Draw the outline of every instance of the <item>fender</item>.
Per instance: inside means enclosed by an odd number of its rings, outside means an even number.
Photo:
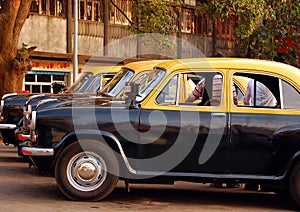
[[[275,130],[271,137],[273,139],[277,137],[277,136],[288,137],[293,136],[293,138],[295,138],[300,141],[300,124],[296,124],[294,125],[290,125],[282,127],[279,128]]]
[[[294,163],[297,159],[298,158],[300,158],[300,124],[296,124],[294,125],[290,125],[279,128],[276,130],[274,132],[271,136],[271,140],[274,142],[278,141],[280,146],[280,143],[283,141],[289,142],[289,145],[292,144],[297,147],[296,148],[297,152],[293,152],[286,166],[282,175],[282,178],[285,178],[291,169]]]
[[[105,131],[97,130],[77,130],[76,132],[74,131],[66,135],[60,142],[56,144],[53,148],[57,155],[62,151],[64,146],[72,140],[72,137],[78,137],[82,136],[86,138],[87,139],[89,139],[89,137],[97,136],[97,140],[100,142],[104,142],[107,145],[102,136],[107,137],[109,137],[117,146],[120,152],[120,157],[117,153],[116,157],[119,159],[123,160],[129,172],[131,172],[133,174],[137,174],[137,171],[133,169],[131,165],[130,165],[126,155],[120,142],[117,138],[116,136],[115,136],[111,133]],[[96,139],[94,138],[93,138],[94,140]]]
[[[291,170],[293,166],[294,165],[296,160],[300,158],[300,151],[299,151],[295,153],[292,157],[288,163],[284,172],[281,178],[282,179],[286,178],[286,177]]]

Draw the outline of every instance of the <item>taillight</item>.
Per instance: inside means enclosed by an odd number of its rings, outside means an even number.
[[[22,141],[26,141],[25,140],[30,138],[30,135],[20,134],[17,135],[18,140]]]

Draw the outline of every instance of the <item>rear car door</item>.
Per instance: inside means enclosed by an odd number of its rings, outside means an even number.
[[[300,93],[293,85],[291,79],[277,75],[266,74],[263,70],[231,70],[231,76],[237,75],[253,79],[257,84],[261,83],[269,89],[276,100],[276,104],[272,105],[231,105],[230,110],[230,131],[231,137],[230,141],[229,166],[230,172],[236,174],[247,174],[256,177],[269,175],[277,176],[282,175],[289,161],[292,158],[295,151],[294,146],[298,141],[292,134],[299,131],[300,115]],[[257,99],[259,95],[257,92]]]

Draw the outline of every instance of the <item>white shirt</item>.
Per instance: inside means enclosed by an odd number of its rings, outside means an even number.
[[[277,104],[276,98],[274,96],[270,90],[263,84],[257,81],[256,82],[256,106],[276,106]],[[248,84],[244,100],[245,105],[255,106],[254,105],[254,81],[252,78],[248,83]]]

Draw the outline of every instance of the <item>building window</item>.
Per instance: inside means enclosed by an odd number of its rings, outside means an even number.
[[[195,33],[195,25],[193,15],[194,17],[194,11],[190,9],[183,9],[182,13],[182,17],[181,30],[182,32],[191,33]]]
[[[60,17],[66,17],[66,14],[67,0],[33,0],[31,4],[30,11],[31,13],[35,13],[43,15],[57,16]]]
[[[129,23],[125,16],[117,9],[120,8],[123,11],[130,20],[131,18],[131,11],[130,0],[120,0],[118,1],[114,1],[118,8],[116,8],[114,5],[110,5],[110,23],[112,24],[125,25],[129,25]]]
[[[30,6],[30,11],[34,13],[39,13],[39,0],[32,0],[31,7]]]
[[[28,71],[25,76],[25,90],[31,93],[50,93],[52,92],[51,85],[52,83],[57,82],[57,83],[66,85],[67,78],[68,74],[67,72],[59,72],[39,71]]]
[[[104,8],[104,6],[103,1],[99,0],[80,0],[79,5],[79,19],[81,20],[85,20],[94,21],[103,22]]]

